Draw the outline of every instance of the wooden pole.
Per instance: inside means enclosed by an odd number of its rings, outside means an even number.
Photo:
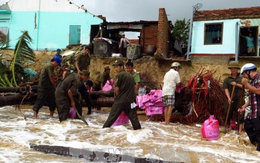
[[[232,107],[232,102],[231,102],[228,107],[228,111],[226,117],[224,127],[224,131],[226,134],[226,127],[228,119],[230,113],[231,105]],[[231,96],[231,100],[232,100],[234,95],[234,91],[236,86],[233,86],[232,89]]]

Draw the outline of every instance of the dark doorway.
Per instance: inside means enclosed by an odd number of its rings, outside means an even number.
[[[92,43],[92,42],[95,37],[99,37],[99,32],[100,28],[99,30],[99,25],[91,25],[91,29],[90,38],[90,43]]]
[[[258,37],[258,27],[242,27],[241,29],[240,27],[239,46],[239,56],[257,56],[257,49],[258,41],[257,43]],[[246,37],[248,37],[250,33],[252,34],[254,46],[254,51],[249,50],[248,52],[248,50]]]

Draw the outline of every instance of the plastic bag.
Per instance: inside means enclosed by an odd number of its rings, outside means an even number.
[[[201,128],[201,133],[203,138],[207,138],[209,140],[217,140],[219,135],[219,124],[218,119],[217,121],[214,117],[214,115],[210,115],[210,117],[206,120],[204,122]]]
[[[109,91],[113,90],[113,86],[110,84],[113,83],[113,79],[109,80],[111,81],[107,80],[105,85],[103,86],[102,91]]]
[[[73,119],[77,118],[76,117],[76,110],[74,108],[70,108],[70,109],[69,113],[68,118]]]
[[[115,122],[114,122],[113,126],[117,126],[125,124],[129,122],[129,119],[125,113],[126,112],[122,112]]]

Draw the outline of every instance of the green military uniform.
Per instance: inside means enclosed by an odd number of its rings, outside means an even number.
[[[78,99],[79,97],[78,89],[80,86],[80,77],[78,74],[74,73],[67,75],[63,81],[59,83],[59,84],[57,87],[55,92],[56,102],[57,107],[59,116],[59,120],[62,121],[66,120],[68,117],[71,105],[71,102],[68,95],[68,90],[70,90],[72,91],[76,107],[76,108],[81,116],[82,112],[82,109]]]
[[[242,89],[238,87],[235,87],[234,93],[232,101],[233,101],[232,105],[228,119],[227,123],[229,124],[231,119],[232,119],[233,115],[233,112],[237,113],[237,111],[240,106],[239,107],[239,102],[241,94]],[[228,90],[230,94],[231,97],[232,88],[234,87],[229,83],[233,82],[237,82],[235,83],[241,84],[242,77],[239,76],[239,73],[236,78],[234,78],[231,76],[227,77],[224,81],[223,86],[224,89],[228,89]],[[226,112],[228,107],[228,103],[227,101],[225,105],[226,110]]]
[[[55,109],[55,100],[54,89],[53,85],[50,80],[50,77],[54,76],[54,67],[51,63],[47,63],[43,68],[41,71],[41,72],[38,85],[37,94],[37,100],[34,105],[33,108],[33,109],[37,114],[39,110],[45,103],[49,107],[50,111],[54,111]]]
[[[130,120],[134,129],[139,129],[142,127],[141,126],[138,119],[136,111],[136,108],[131,108],[131,103],[135,101],[135,89],[134,91],[135,82],[133,76],[129,73],[128,73],[123,70],[124,71],[119,72],[116,79],[115,84],[116,87],[119,87],[119,92],[117,96],[116,95],[115,100],[108,118],[103,127],[103,128],[108,127],[109,127],[116,121],[120,114],[124,111]]]
[[[78,61],[78,66],[81,72],[83,70],[87,70],[87,69],[90,64],[90,56],[85,54],[86,53],[83,53],[79,55],[76,59],[77,63]]]

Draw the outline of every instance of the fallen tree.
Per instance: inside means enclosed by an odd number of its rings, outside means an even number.
[[[113,154],[105,152],[93,151],[89,151],[84,149],[80,149],[67,147],[59,146],[39,145],[38,145],[33,144],[29,146],[36,151],[42,152],[46,154],[53,154],[62,156],[73,157],[77,159],[79,158],[84,159],[88,161],[95,162],[135,162],[140,163],[138,162],[145,163],[150,163],[154,162],[159,163],[166,163],[164,162],[171,163],[176,163],[178,162],[173,162],[155,159],[149,158],[139,158],[126,155],[118,154]]]

